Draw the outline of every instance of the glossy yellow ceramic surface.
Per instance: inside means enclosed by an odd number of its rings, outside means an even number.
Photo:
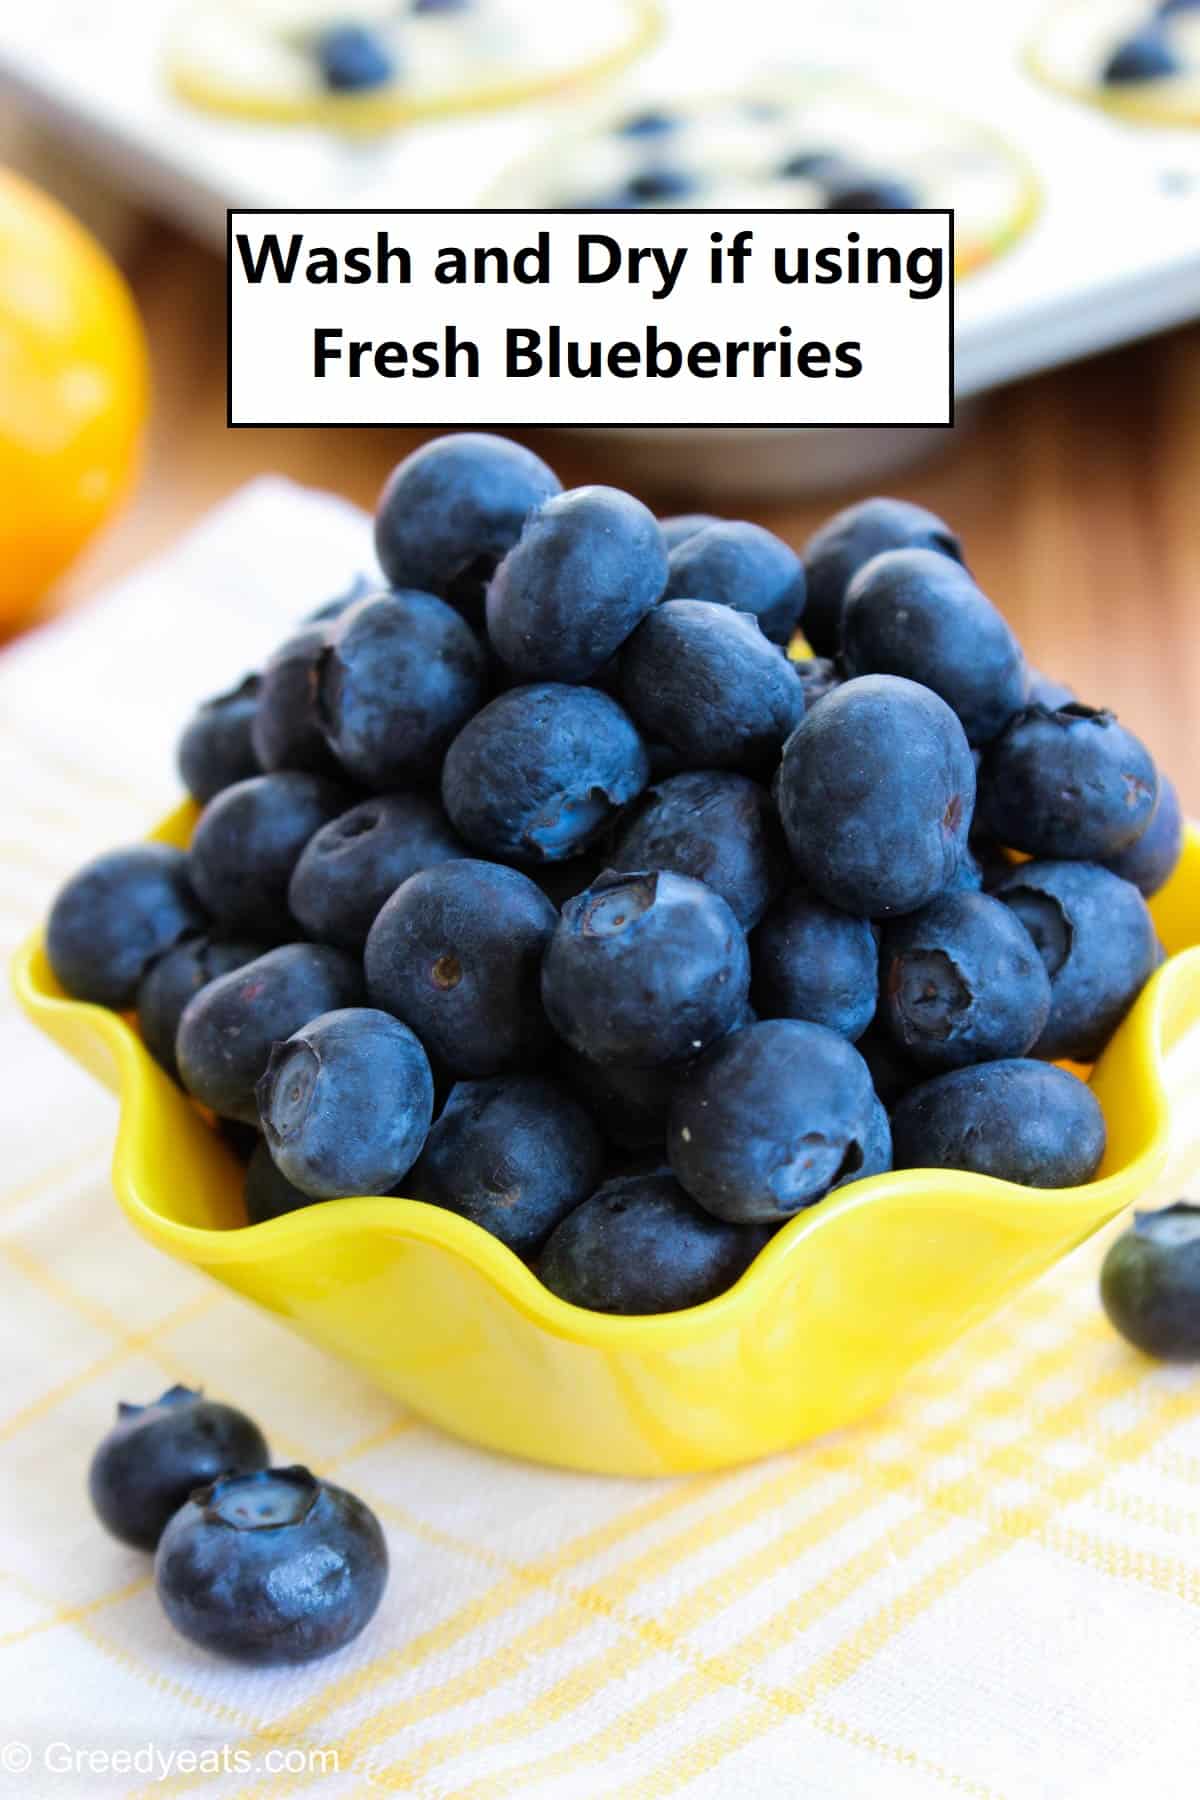
[[[1173,1045],[1200,1017],[1200,834],[1192,827],[1181,868],[1152,907],[1168,955],[1091,1077],[1108,1122],[1109,1148],[1099,1179],[1084,1188],[1043,1192],[949,1171],[901,1171],[861,1182],[799,1216],[775,1236],[739,1284],[718,1299],[684,1313],[629,1319],[587,1313],[553,1297],[506,1247],[463,1219],[417,1202],[373,1197],[328,1202],[257,1226],[244,1226],[238,1164],[193,1107],[149,1056],[125,1018],[63,997],[36,936],[20,951],[14,968],[18,995],[29,1016],[121,1097],[113,1186],[128,1219],[151,1241],[289,1321],[299,1333],[350,1362],[438,1425],[477,1443],[545,1462],[628,1475],[692,1471],[757,1458],[863,1416],[884,1403],[914,1364],[936,1351],[1132,1202],[1146,1199],[1163,1169],[1171,1123],[1162,1065]],[[184,843],[194,815],[184,808],[157,835]]]

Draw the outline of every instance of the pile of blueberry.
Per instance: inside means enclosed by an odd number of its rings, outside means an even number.
[[[100,1521],[116,1539],[155,1553],[155,1586],[170,1622],[186,1637],[212,1651],[257,1666],[300,1664],[340,1649],[360,1633],[377,1609],[389,1574],[386,1542],[375,1515],[357,1497],[298,1466],[271,1468],[267,1444],[257,1425],[245,1413],[178,1385],[147,1406],[120,1403],[116,1422],[91,1459],[90,1498]]]
[[[147,844],[101,857],[66,884],[48,922],[48,956],[70,995],[136,1014],[148,1049],[197,1101],[250,1138],[245,1203],[251,1224],[336,1196],[399,1193],[451,1210],[499,1237],[560,1297],[603,1312],[664,1312],[706,1301],[737,1279],[775,1228],[839,1188],[893,1167],[949,1167],[1051,1188],[1090,1181],[1106,1144],[1093,1092],[1056,1062],[1095,1060],[1162,957],[1145,899],[1170,876],[1182,844],[1177,798],[1143,746],[1114,719],[1028,669],[1007,623],[974,582],[946,524],[913,504],[874,498],[836,515],[798,554],[759,525],[694,516],[658,522],[635,497],[601,485],[566,491],[536,455],[497,436],[437,439],[399,464],[381,496],[375,532],[387,589],[361,584],[302,623],[256,675],[201,708],[183,733],[179,765],[202,810],[188,851]],[[802,626],[813,656],[791,661],[786,649]]]
[[[1118,86],[1163,80],[1186,74],[1189,65],[1185,48],[1176,42],[1174,28],[1176,21],[1200,11],[1200,0],[1150,0],[1143,17],[1114,47],[1103,68],[1102,79],[1105,85]]]

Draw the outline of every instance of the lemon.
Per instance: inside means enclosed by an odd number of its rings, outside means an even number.
[[[128,288],[105,252],[63,208],[14,173],[0,168],[0,632],[23,622],[128,490],[133,477],[147,404],[148,365],[142,328]]]

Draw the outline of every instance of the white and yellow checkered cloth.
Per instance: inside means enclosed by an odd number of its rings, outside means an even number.
[[[490,1456],[439,1435],[263,1315],[144,1245],[120,1215],[107,1186],[114,1102],[19,1018],[10,999],[0,1002],[0,1793],[47,1795],[357,1796],[386,1791],[437,1800],[625,1796],[646,1800],[904,1800],[954,1793],[990,1800],[1194,1799],[1200,1792],[1200,1370],[1154,1368],[1112,1336],[1095,1301],[1096,1246],[1087,1247],[918,1377],[879,1422],[733,1474],[643,1483],[562,1474]],[[13,946],[72,867],[99,848],[133,839],[173,801],[172,740],[192,700],[227,683],[370,556],[364,519],[341,504],[266,481],[245,491],[160,565],[0,659],[0,936]],[[295,1673],[245,1672],[208,1658],[171,1633],[153,1598],[148,1560],[104,1537],[85,1498],[86,1462],[119,1397],[142,1401],[180,1380],[235,1400],[259,1417],[281,1459],[301,1460],[362,1494],[386,1523],[394,1571],[381,1611],[361,1641],[333,1660]]]

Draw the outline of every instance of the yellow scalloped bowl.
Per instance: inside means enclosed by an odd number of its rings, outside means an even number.
[[[481,1445],[551,1464],[626,1475],[657,1475],[719,1467],[767,1455],[860,1418],[884,1404],[907,1373],[1153,1187],[1166,1162],[1171,1122],[1163,1059],[1200,1017],[1200,833],[1191,827],[1180,869],[1152,907],[1169,959],[1147,987],[1090,1078],[1108,1120],[1108,1151],[1098,1179],[1085,1187],[1050,1192],[948,1171],[902,1171],[866,1180],[798,1216],[776,1235],[735,1288],[687,1312],[642,1318],[599,1316],[560,1301],[505,1247],[468,1221],[420,1202],[374,1197],[327,1202],[251,1228],[244,1223],[238,1162],[152,1058],[125,1017],[66,998],[51,974],[38,933],[18,953],[13,970],[19,1000],[31,1018],[122,1099],[112,1180],[130,1222],[150,1241],[286,1320],[303,1336],[352,1364],[432,1422]],[[183,807],[154,835],[186,844],[195,814]]]

